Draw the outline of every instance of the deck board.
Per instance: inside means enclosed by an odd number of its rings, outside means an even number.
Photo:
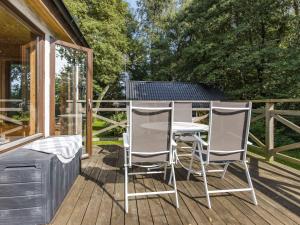
[[[139,223],[137,207],[137,201],[135,197],[134,197],[130,199],[128,204],[129,204],[128,212],[125,216],[125,224],[127,224],[138,225]],[[129,179],[128,192],[130,192],[131,193],[135,191],[134,184],[135,181],[134,180],[135,178],[131,176]]]
[[[81,172],[83,174],[77,178],[72,187],[70,191],[64,200],[58,211],[55,216],[53,221],[53,225],[58,225],[67,224],[70,217],[74,209],[74,206],[78,205],[77,204],[77,202],[83,191],[87,182],[88,181],[84,178],[87,176],[91,176],[90,175],[96,163],[99,159],[95,157],[91,158],[89,163],[83,163],[87,166],[83,168]]]
[[[151,213],[149,204],[148,200],[146,196],[138,196],[136,197],[137,201],[137,207],[138,211],[139,221],[141,225],[149,225],[153,224],[152,214]],[[143,184],[144,183],[143,180],[142,176],[138,175],[137,177],[136,175],[135,186],[135,191],[138,192],[144,192],[146,191]]]
[[[259,200],[262,200],[262,205],[267,202],[269,206],[268,209],[269,211],[272,208],[279,212],[275,214],[282,214],[286,215],[299,225],[299,221],[300,211],[299,212],[300,205],[300,192],[297,197],[297,195],[291,195],[286,191],[290,184],[288,184],[282,180],[281,176],[276,176],[276,175],[272,178],[271,176],[267,175],[263,172],[258,173],[252,172],[252,178],[254,185],[256,189],[257,196]],[[233,168],[235,173],[230,173],[229,176],[232,176],[235,181],[242,184],[245,183],[245,177],[241,172],[241,171],[236,169],[236,166],[231,166],[233,167],[228,170],[233,172]],[[290,179],[293,181],[292,186],[300,190],[300,175],[297,179]],[[266,166],[271,166],[265,163],[260,164]],[[261,170],[262,166],[260,166],[259,169],[261,171],[265,171],[263,169]],[[272,168],[269,169],[272,171]]]
[[[75,206],[67,224],[68,225],[81,225],[83,219],[86,213],[87,208],[91,199],[96,183],[97,182],[93,182],[98,179],[98,177],[102,171],[97,168],[102,168],[103,162],[102,158],[100,158],[95,165],[95,167],[90,175],[90,179],[88,179],[84,189],[83,190]]]
[[[180,208],[176,209],[174,195],[148,196],[135,197],[129,200],[129,214],[124,213],[124,185],[123,152],[122,148],[118,146],[101,146],[94,149],[93,156],[82,161],[82,174],[78,177],[52,221],[51,224],[62,225],[122,225],[159,224],[182,225],[189,224],[193,225],[200,224],[218,225],[233,224],[247,224],[251,225],[276,224],[295,225],[300,223],[300,177],[298,171],[292,170],[284,166],[274,166],[253,158],[249,158],[249,166],[259,206],[254,206],[251,201],[251,196],[249,192],[216,195],[211,197],[212,209],[208,209],[204,192],[203,179],[199,176],[191,176],[191,181],[186,181],[186,171],[179,166],[175,168]],[[219,188],[240,187],[246,185],[246,178],[241,165],[231,165],[228,170],[225,179],[220,179],[220,174],[208,174],[208,180],[210,188]],[[161,175],[137,176],[129,179],[129,191],[145,191],[170,190],[171,188]],[[199,165],[194,165],[195,169],[199,169]]]
[[[275,208],[276,206],[270,204],[263,199],[262,199],[260,194],[257,194],[257,197],[259,204],[258,206],[253,206],[250,202],[246,202],[247,205],[253,209],[253,207],[255,207],[255,211],[259,214],[266,220],[272,224],[277,222],[281,222],[283,224],[296,224],[291,219],[284,214],[277,208]],[[236,184],[246,185],[246,183],[241,180],[242,179],[236,177],[231,174],[229,174],[228,179],[225,180],[232,185],[238,183]],[[242,193],[236,193],[236,196],[243,198],[249,198],[250,194],[251,193],[246,193],[240,192]],[[259,211],[256,207],[258,207]]]
[[[180,218],[176,210],[175,206],[172,201],[170,195],[161,195],[159,199],[163,208],[168,224],[181,225],[182,225],[181,219]],[[158,178],[157,176],[153,176],[154,178],[153,180],[156,192],[157,191],[161,191],[165,190],[165,188],[162,182],[158,180]]]
[[[111,218],[114,201],[116,201],[117,200],[113,197],[114,193],[117,175],[118,167],[119,169],[118,160],[120,151],[113,151],[109,148],[108,150],[109,154],[106,154],[103,160],[104,160],[108,167],[107,169],[109,173],[107,176],[106,182],[103,187],[103,191],[104,190],[102,199],[96,223],[98,225],[107,225],[111,223]],[[101,152],[100,151],[100,155],[105,153]]]
[[[152,196],[147,198],[148,200],[149,205],[153,221],[154,224],[160,225],[164,224],[168,224],[165,216],[164,211],[160,202],[157,196]],[[151,177],[149,178],[144,178],[144,185],[149,188],[149,191],[155,191],[155,187]]]
[[[113,201],[112,215],[111,218],[111,224],[124,224],[125,219],[124,216],[125,215],[124,212],[123,208],[124,204],[124,174],[123,170],[120,169],[123,167],[118,167],[118,170],[116,170],[116,180],[114,192],[113,196],[115,200],[116,201]],[[122,157],[118,157],[118,160],[117,165],[122,165],[123,163],[123,159]],[[120,154],[119,152],[118,156]]]
[[[102,168],[101,174],[100,175],[95,182],[96,183],[95,188],[93,192],[88,206],[82,222],[82,225],[92,225],[96,224],[100,206],[102,201],[103,197],[104,188],[103,187],[106,182],[106,179],[108,175],[109,167],[106,163],[103,163]],[[111,162],[113,162],[113,159],[111,159]]]

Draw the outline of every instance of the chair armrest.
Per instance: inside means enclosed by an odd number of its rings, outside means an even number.
[[[203,140],[203,139],[196,135],[194,135],[194,138],[198,141],[202,143],[202,145],[207,146],[208,146],[208,143]]]
[[[127,133],[123,133],[123,145],[125,148],[129,148],[129,138]]]

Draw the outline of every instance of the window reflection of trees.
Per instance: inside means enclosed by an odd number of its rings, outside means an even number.
[[[10,65],[10,98],[15,99],[21,99],[22,93],[22,65],[20,64],[14,63]]]
[[[56,45],[56,68],[55,91],[55,111],[56,123],[59,123],[61,132],[68,130],[70,119],[62,119],[61,116],[68,114],[82,113],[83,107],[84,102],[74,102],[77,100],[86,100],[86,84],[87,62],[87,58],[86,53],[81,52],[75,49],[65,47],[60,45]],[[76,77],[77,75],[78,84],[76,86]],[[83,131],[85,126],[82,126]],[[78,71],[76,76],[76,70]],[[75,124],[75,121],[71,122]],[[70,120],[75,120],[74,118]]]

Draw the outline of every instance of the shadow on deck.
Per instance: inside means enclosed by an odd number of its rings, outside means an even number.
[[[124,214],[124,186],[123,159],[123,148],[116,146],[94,147],[94,154],[91,158],[82,161],[82,175],[78,177],[57,213],[51,224],[64,225],[108,224],[117,225],[126,224],[130,225],[139,224],[184,224],[260,224],[300,224],[300,177],[298,172],[283,166],[273,166],[253,158],[249,158],[249,166],[258,201],[258,206],[254,206],[251,201],[251,197],[249,192],[216,195],[211,197],[212,209],[207,209],[202,178],[194,175],[190,181],[186,181],[187,172],[181,167],[176,167],[176,175],[179,194],[180,209],[175,209],[174,195],[169,195],[133,198],[129,202],[129,214]],[[246,187],[246,177],[244,171],[239,165],[231,165],[224,180],[220,180],[220,174],[209,174],[208,179],[210,189],[215,188]],[[170,188],[168,184],[164,182],[161,175],[144,177],[138,176],[130,180],[129,191],[146,191],[165,190]]]

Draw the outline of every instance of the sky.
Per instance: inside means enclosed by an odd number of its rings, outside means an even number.
[[[137,6],[136,1],[138,0],[126,0],[124,1],[128,2],[131,7],[135,10],[136,10]]]

